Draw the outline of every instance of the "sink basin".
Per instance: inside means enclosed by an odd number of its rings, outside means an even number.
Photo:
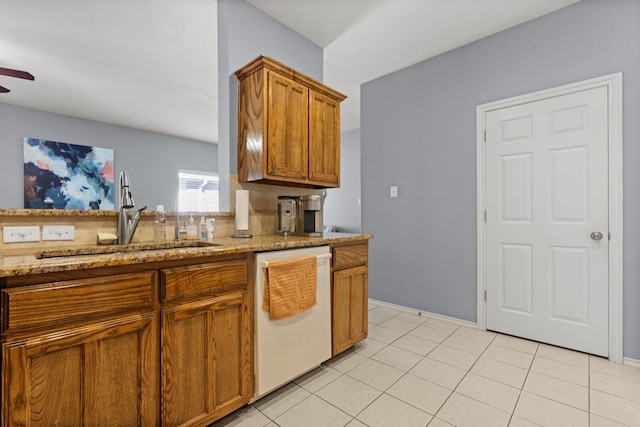
[[[85,255],[117,253],[139,251],[160,250],[184,248],[220,246],[220,244],[210,242],[194,241],[179,241],[181,242],[145,243],[122,245],[102,245],[64,249],[56,249],[39,251],[34,254],[36,258],[40,259],[44,258],[63,257]]]

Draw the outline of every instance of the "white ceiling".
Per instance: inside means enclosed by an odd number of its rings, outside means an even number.
[[[0,0],[0,67],[14,68],[31,72],[36,78],[34,82],[0,76],[0,84],[12,90],[9,94],[0,94],[0,103],[10,104],[209,142],[217,142],[217,1],[211,0]],[[324,48],[324,83],[350,96],[342,105],[342,131],[359,128],[360,84],[416,63],[574,3],[580,0],[246,0],[250,3]]]

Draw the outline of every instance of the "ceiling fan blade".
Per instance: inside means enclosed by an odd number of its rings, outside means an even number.
[[[18,70],[0,67],[0,75],[4,75],[28,80],[35,80],[34,76],[31,74],[25,71]]]
[[[0,93],[6,93],[10,92],[10,90],[2,86],[0,86]]]

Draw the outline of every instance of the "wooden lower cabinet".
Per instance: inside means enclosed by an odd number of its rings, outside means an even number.
[[[360,266],[334,272],[333,277],[333,344],[333,356],[351,347],[356,343],[366,338],[368,333],[368,323],[367,270],[365,266]]]
[[[332,247],[332,352],[334,356],[344,351],[360,341],[364,340],[368,334],[368,241]]]
[[[153,312],[140,315],[128,316],[112,320],[35,336],[17,341],[2,344],[2,426],[157,426],[157,360],[155,356],[156,331]]]
[[[170,426],[205,425],[245,405],[253,394],[253,376],[249,364],[253,364],[250,328],[251,317],[248,291],[229,293],[223,296],[180,305],[162,311],[162,409],[163,425]]]
[[[246,253],[123,267],[113,267],[47,275],[7,278],[0,280],[0,332],[2,376],[0,380],[0,425],[5,427],[28,426],[205,426],[246,404],[253,395],[253,253]]]
[[[162,426],[206,426],[212,422],[247,404],[254,393],[253,360],[253,254],[244,254],[204,263],[161,269],[160,274],[162,307],[161,314],[161,362],[162,366],[161,399]]]
[[[27,276],[6,279],[0,295],[2,314],[0,318],[2,350],[1,418],[3,426],[121,426],[156,425],[158,421],[157,401],[159,365],[157,355],[157,316],[153,309],[153,295],[157,274],[153,271],[140,271],[135,273],[115,274],[56,281],[56,277],[67,279],[72,275],[65,274],[46,276],[51,281],[43,283]],[[31,284],[22,284],[30,280],[36,280]]]

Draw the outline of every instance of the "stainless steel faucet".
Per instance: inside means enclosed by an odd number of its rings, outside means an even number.
[[[179,207],[180,209],[179,196],[180,195],[177,195],[175,201],[175,213],[176,217],[175,234],[175,241],[179,243],[182,239],[182,235],[187,233],[186,232],[186,224],[185,227],[181,227],[180,214]]]
[[[132,212],[128,210],[134,208],[134,202],[130,190],[130,182],[128,173],[125,171],[121,171],[120,176],[120,192],[121,206],[118,215],[117,233],[118,239],[118,244],[124,245],[131,242],[141,216],[141,212],[145,210],[147,206],[141,208]]]

